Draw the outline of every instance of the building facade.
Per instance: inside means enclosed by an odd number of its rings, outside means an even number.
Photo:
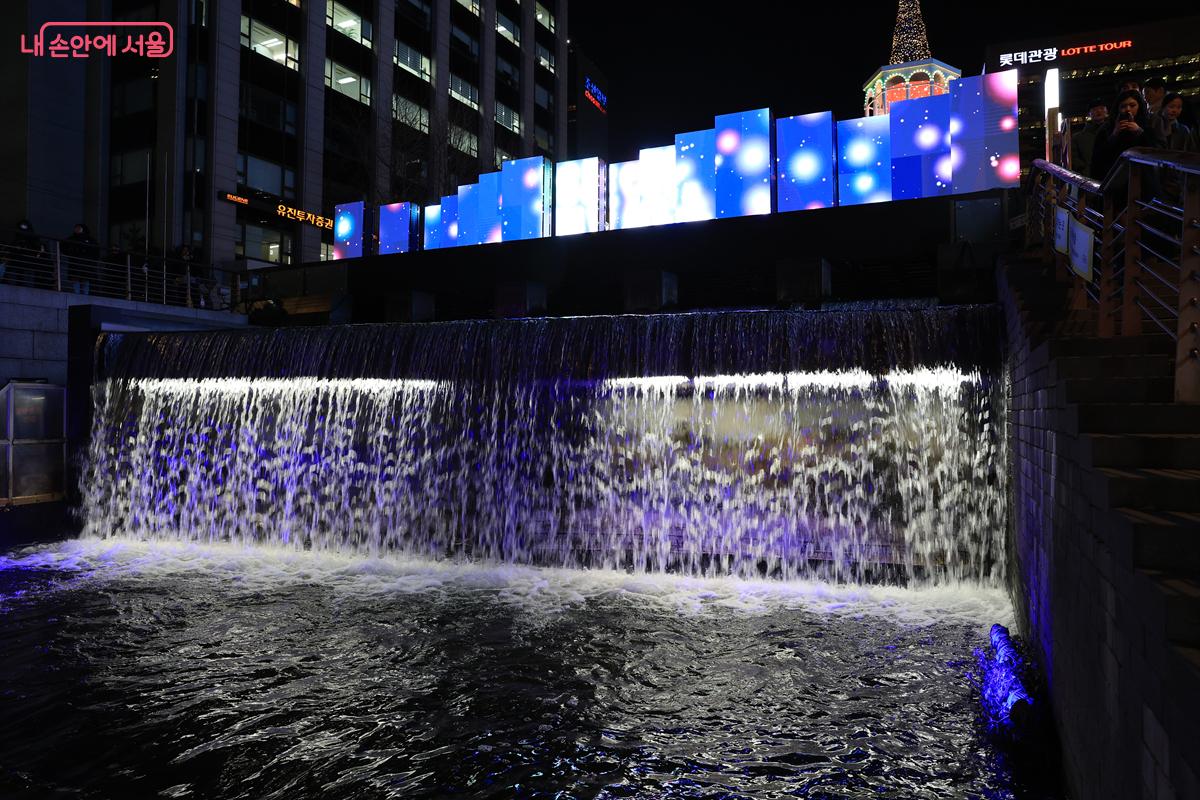
[[[21,32],[31,33],[49,19],[138,20],[169,22],[177,36],[173,56],[155,60],[128,56],[60,62],[26,56],[8,98],[28,114],[27,135],[8,133],[13,152],[28,156],[28,175],[8,177],[16,192],[5,201],[6,226],[29,217],[42,234],[65,236],[72,221],[86,221],[101,244],[166,253],[185,244],[216,265],[242,260],[250,267],[316,261],[328,256],[333,238],[328,222],[336,203],[430,202],[511,158],[565,153],[567,138],[567,0],[47,0],[26,0]],[[47,76],[66,91],[66,132],[40,108],[51,104],[32,87],[47,85]],[[50,172],[58,189],[36,178]]]

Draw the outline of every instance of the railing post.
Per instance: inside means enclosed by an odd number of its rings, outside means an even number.
[[[164,255],[162,263],[161,274],[162,272],[161,285],[161,304],[166,305],[167,303],[167,261]]]
[[[1175,401],[1183,403],[1200,403],[1200,174],[1186,172],[1183,181],[1183,220],[1181,241],[1179,313],[1175,378]]]
[[[1142,335],[1142,311],[1138,304],[1139,294],[1137,283],[1141,274],[1138,259],[1140,248],[1140,228],[1137,222],[1140,215],[1140,208],[1135,201],[1141,199],[1142,171],[1140,166],[1130,160],[1128,164],[1128,177],[1126,205],[1124,216],[1124,266],[1123,297],[1121,319],[1121,336]]]
[[[1059,258],[1064,261],[1067,273],[1072,276],[1072,288],[1070,306],[1072,310],[1084,311],[1088,310],[1089,298],[1087,292],[1088,279],[1076,273],[1069,255],[1065,256],[1059,254]],[[1074,219],[1082,224],[1087,224],[1086,215],[1087,204],[1086,192],[1079,190],[1077,197]],[[1089,274],[1094,265],[1089,263]]]
[[[55,279],[55,287],[57,291],[62,291],[62,264],[61,243],[55,239],[54,244]]]
[[[1103,214],[1103,226],[1101,231],[1100,252],[1101,263],[1098,329],[1098,335],[1102,337],[1112,337],[1115,332],[1115,300],[1116,282],[1114,278],[1114,259],[1116,213],[1115,202],[1111,193],[1102,196]]]
[[[186,307],[191,308],[193,307],[192,296],[192,284],[190,266],[190,262],[185,262],[185,269],[186,293]]]
[[[131,261],[131,254],[127,253],[126,256],[126,300],[132,300],[132,284]]]

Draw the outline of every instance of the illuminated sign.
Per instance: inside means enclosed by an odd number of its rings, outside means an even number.
[[[780,212],[830,207],[836,204],[835,123],[831,112],[819,112],[810,114],[779,119],[776,124],[778,178],[777,183],[777,207]]]
[[[335,207],[335,217],[333,259],[338,260],[361,257],[363,253],[363,228],[365,212],[365,205],[361,200],[353,203],[341,204]]]
[[[334,220],[317,214],[292,207],[285,204],[277,204],[276,209],[277,215],[283,218],[307,223],[316,227],[327,229],[333,229],[334,225]]]
[[[51,21],[43,24],[30,43],[21,35],[20,52],[38,57],[48,55],[52,58],[88,58],[92,55],[103,56],[131,55],[149,58],[167,58],[174,52],[174,29],[170,23],[155,21]],[[122,40],[119,33],[91,33],[98,28],[133,28]],[[87,33],[73,29],[88,29]]]
[[[584,96],[599,110],[603,113],[606,113],[607,103],[607,97],[589,77],[585,77],[585,85]]]
[[[418,248],[419,207],[411,203],[394,203],[379,207],[378,215],[379,254],[402,253]]]
[[[1032,64],[1077,56],[1110,52],[1132,48],[1134,44],[1132,39],[1110,41],[1066,47],[1051,47],[1037,48],[1000,54],[999,63],[1001,67],[1011,67],[1018,64]]]
[[[243,205],[249,205],[249,199],[232,193],[226,192],[222,197],[227,201]]]
[[[837,144],[839,152],[838,172],[839,176],[839,205],[843,206],[892,201],[892,181],[890,120],[887,114],[837,122]]]
[[[716,217],[721,218],[769,214],[772,210],[771,180],[772,176],[771,119],[769,108],[723,115],[715,117]]]
[[[606,217],[606,201],[605,163],[597,157],[587,159],[570,161],[557,164],[555,170],[555,236],[563,236],[597,232],[605,229]]]

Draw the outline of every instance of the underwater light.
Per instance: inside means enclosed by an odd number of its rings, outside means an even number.
[[[1013,643],[1007,628],[996,623],[990,630],[989,638],[993,651],[990,656],[979,649],[975,651],[980,667],[980,691],[988,729],[993,732],[1014,732],[1025,729],[1033,703],[1021,680],[1020,673],[1023,668],[1023,659]]]

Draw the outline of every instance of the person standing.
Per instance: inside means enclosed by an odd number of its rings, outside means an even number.
[[[1127,89],[1118,96],[1112,116],[1097,133],[1090,168],[1090,177],[1102,182],[1123,151],[1136,147],[1156,147],[1161,145],[1152,128],[1153,124],[1149,115],[1145,100],[1140,91]]]
[[[98,254],[96,241],[91,237],[87,225],[78,222],[74,227],[72,234],[61,244],[61,254],[66,257],[67,276],[74,293],[89,294],[94,271],[94,267]]]
[[[1085,176],[1090,175],[1090,168],[1097,135],[1108,119],[1109,114],[1106,102],[1101,98],[1095,98],[1089,105],[1087,119],[1081,131],[1072,137],[1071,148],[1071,169],[1075,172]]]
[[[1161,120],[1160,127],[1164,133],[1162,144],[1166,149],[1176,151],[1196,151],[1197,147],[1194,132],[1179,120],[1184,108],[1183,97],[1177,93],[1168,93],[1163,99],[1159,116]],[[1168,202],[1174,205],[1180,205],[1182,187],[1182,177],[1176,169],[1163,168],[1160,175],[1161,195]]]

